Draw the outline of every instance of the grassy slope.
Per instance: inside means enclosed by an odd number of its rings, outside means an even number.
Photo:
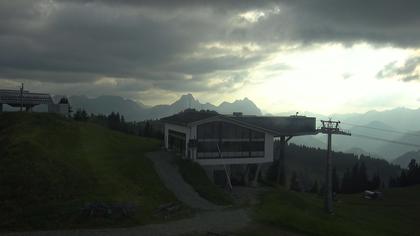
[[[179,170],[185,181],[191,185],[199,194],[199,195],[208,200],[216,204],[222,205],[231,204],[233,203],[231,197],[220,188],[211,182],[205,172],[200,165],[194,162],[187,160],[177,159],[177,163]]]
[[[75,122],[55,115],[47,114],[2,113],[0,117],[0,229],[20,229],[18,230],[102,226],[140,224],[157,220],[151,217],[154,209],[162,203],[175,201],[174,196],[163,187],[149,160],[144,157],[144,153],[157,148],[159,144],[157,140],[136,137],[109,130],[93,124]],[[135,214],[132,218],[124,219],[89,218],[81,216],[80,209],[86,203],[96,201],[111,203],[132,203],[138,206]]]
[[[418,235],[420,231],[420,227],[417,222],[420,222],[420,205],[419,201],[420,197],[420,186],[415,187],[387,190],[384,192],[385,196],[384,200],[371,201],[362,199],[360,194],[350,195],[339,195],[339,202],[335,203],[336,210],[336,214],[332,216],[328,215],[323,212],[323,199],[315,195],[282,190],[278,190],[265,196],[262,203],[256,210],[255,217],[262,226],[250,231],[239,234],[242,235],[275,235],[275,228],[279,227],[284,229],[288,229],[310,235]]]

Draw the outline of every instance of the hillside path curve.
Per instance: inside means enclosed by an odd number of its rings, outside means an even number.
[[[173,192],[178,200],[182,202],[188,206],[195,209],[206,210],[219,210],[223,208],[223,207],[210,202],[202,197],[196,192],[192,186],[185,182],[178,170],[178,168],[175,163],[175,158],[172,153],[167,152],[163,151],[158,151],[145,154],[154,164],[155,169],[166,188]]]

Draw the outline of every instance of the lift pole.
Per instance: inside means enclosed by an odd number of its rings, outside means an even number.
[[[339,127],[340,121],[333,121],[330,119],[328,120],[321,120],[322,124],[322,126],[319,131],[324,134],[328,135],[327,153],[326,160],[326,167],[325,184],[326,188],[325,203],[325,208],[326,212],[331,214],[334,212],[333,207],[332,200],[333,202],[332,181],[332,160],[331,156],[332,152],[332,135],[335,134],[342,135],[346,135],[350,136],[351,134],[348,132],[342,131]]]
[[[276,183],[277,183],[282,186],[286,186],[286,173],[285,162],[285,150],[287,142],[294,136],[285,137],[287,136],[280,136],[279,156],[277,170]]]
[[[22,112],[23,108],[23,95],[24,85],[22,82],[20,90],[20,112]]]

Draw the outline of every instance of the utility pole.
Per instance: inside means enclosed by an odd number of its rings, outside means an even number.
[[[325,184],[326,188],[325,203],[325,208],[326,212],[331,214],[334,212],[333,207],[332,200],[333,202],[332,181],[332,160],[331,156],[332,152],[332,135],[335,134],[342,135],[346,135],[350,136],[351,134],[340,129],[339,127],[340,121],[333,121],[330,119],[328,120],[321,120],[322,124],[322,126],[320,130],[319,131],[324,134],[328,135],[327,153],[326,160],[326,167]]]

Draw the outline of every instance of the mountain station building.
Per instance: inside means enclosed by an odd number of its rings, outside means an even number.
[[[316,118],[303,116],[254,116],[244,115],[238,112],[231,115],[222,115],[215,112],[188,110],[162,119],[164,123],[164,141],[166,149],[179,153],[182,157],[196,162],[203,166],[210,178],[217,183],[223,182],[223,171],[228,169],[231,174],[248,175],[249,164],[256,164],[258,170],[255,179],[258,175],[261,164],[273,163],[274,158],[274,139],[279,139],[281,145],[280,160],[284,160],[284,147],[287,141],[295,136],[316,134]],[[284,168],[284,163],[279,163],[280,168]]]
[[[47,106],[48,112],[51,113],[57,113],[65,116],[69,116],[71,111],[70,105],[68,100],[66,97],[62,97],[56,104],[50,94],[44,93],[35,93],[27,91],[22,89],[20,90],[14,90],[0,89],[0,112],[4,111],[3,105],[7,105],[13,108],[27,111],[31,111],[35,107],[41,105]]]

